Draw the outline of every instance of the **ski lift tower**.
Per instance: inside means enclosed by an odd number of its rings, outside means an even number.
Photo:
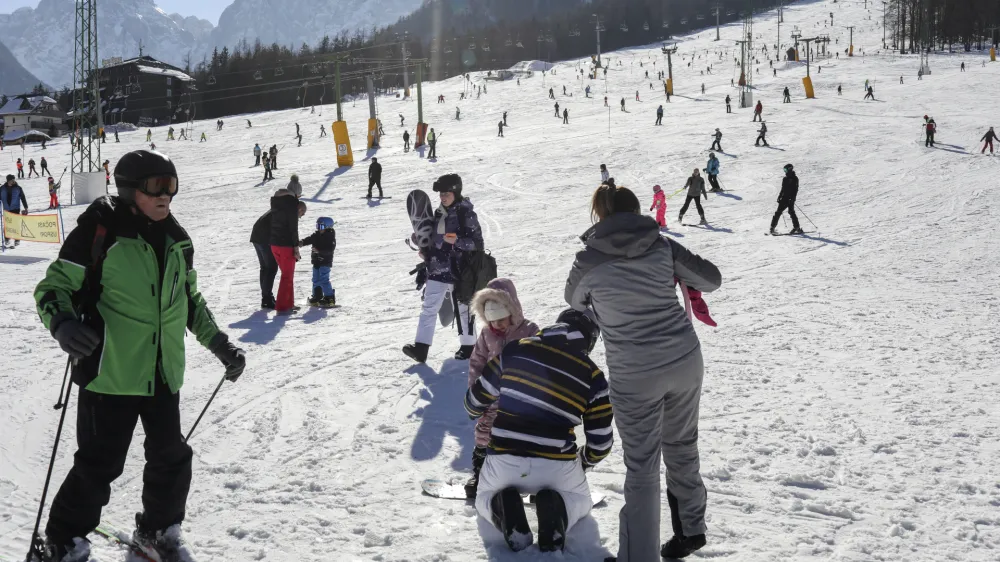
[[[817,37],[811,38],[800,38],[806,45],[807,76],[803,78],[803,83],[807,99],[813,99],[815,98],[813,85],[811,80],[810,69],[810,46],[811,42],[816,41],[822,42],[822,38]]]
[[[676,53],[678,49],[676,45],[669,47],[665,45],[661,47],[661,52],[667,56],[668,70],[668,77],[665,86],[666,92],[668,96],[668,102],[669,100],[669,96],[674,94],[672,74],[672,55]]]
[[[600,36],[601,26],[600,19],[597,14],[592,14],[595,20],[596,42],[597,57],[596,62],[596,68],[601,68],[602,66],[601,58],[600,41]]]
[[[926,76],[931,74],[931,70],[929,66],[929,54],[933,41],[930,37],[929,18],[923,18],[925,23],[921,26],[920,57],[920,70],[922,74]],[[926,8],[926,0],[925,2],[921,2]]]
[[[753,55],[753,10],[751,1],[750,8],[743,22],[743,39],[736,42],[741,45],[741,74],[739,84],[741,88],[740,97],[740,108],[748,108],[753,106],[752,85],[752,74],[751,63]]]
[[[74,78],[71,126],[75,140],[71,149],[71,200],[75,203],[89,203],[108,192],[101,164],[100,141],[97,133],[103,126],[101,101],[99,89],[99,67],[97,29],[97,0],[75,0]]]

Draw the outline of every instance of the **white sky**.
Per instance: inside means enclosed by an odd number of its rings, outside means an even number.
[[[232,0],[155,0],[158,6],[168,13],[176,12],[186,16],[193,15],[210,21],[213,25],[217,25],[219,16],[224,9],[230,4]],[[39,0],[0,0],[0,13],[9,13],[21,7],[37,7]]]

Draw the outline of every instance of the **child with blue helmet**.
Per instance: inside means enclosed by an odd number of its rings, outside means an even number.
[[[300,246],[312,246],[311,261],[313,268],[313,294],[308,300],[310,305],[324,307],[332,307],[336,305],[335,292],[331,285],[330,278],[333,256],[336,246],[336,238],[333,219],[329,217],[318,217],[316,225],[316,232],[300,241]]]

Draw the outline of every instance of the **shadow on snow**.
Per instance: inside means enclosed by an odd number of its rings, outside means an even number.
[[[420,392],[420,398],[427,402],[409,415],[420,418],[422,422],[414,438],[411,449],[411,459],[419,461],[434,459],[441,453],[446,436],[450,434],[458,439],[461,447],[459,454],[453,459],[451,464],[453,469],[460,470],[471,468],[472,449],[474,448],[474,421],[469,419],[463,406],[464,399],[468,386],[468,362],[448,359],[443,364],[439,373],[426,364],[415,364],[403,372],[410,374],[416,374],[421,378],[424,387]]]

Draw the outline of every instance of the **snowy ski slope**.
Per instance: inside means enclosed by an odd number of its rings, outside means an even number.
[[[335,116],[334,106],[252,115],[252,130],[234,115],[219,134],[210,121],[196,123],[210,142],[165,142],[165,128],[154,129],[156,144],[178,162],[181,184],[173,209],[194,240],[200,287],[219,321],[248,351],[248,370],[236,385],[225,385],[192,440],[196,456],[185,532],[200,560],[349,561],[597,560],[616,551],[624,472],[620,446],[590,474],[591,485],[609,498],[574,530],[564,555],[512,554],[470,506],[420,495],[418,483],[426,477],[467,477],[473,432],[460,403],[466,387],[466,365],[450,358],[459,345],[453,329],[440,328],[427,365],[413,365],[398,349],[413,339],[420,300],[407,273],[417,261],[402,240],[410,233],[404,194],[452,171],[462,175],[502,275],[515,279],[527,316],[545,325],[562,309],[565,277],[588,221],[588,202],[603,163],[648,206],[656,183],[672,194],[705,160],[715,126],[723,130],[722,180],[728,192],[705,203],[710,229],[686,228],[675,222],[682,195],[668,200],[670,235],[721,267],[723,289],[706,297],[719,328],[698,327],[708,365],[701,414],[702,469],[709,489],[709,545],[692,558],[734,561],[813,560],[1000,560],[1000,401],[997,244],[1000,158],[980,155],[977,140],[996,117],[1000,64],[981,65],[984,53],[931,56],[932,75],[917,82],[918,58],[875,54],[881,43],[880,9],[864,10],[862,3],[817,1],[788,5],[781,32],[830,33],[842,55],[812,67],[818,99],[803,100],[804,65],[781,62],[775,79],[763,58],[754,99],[762,99],[772,148],[753,148],[757,128],[746,108],[725,114],[723,100],[730,88],[737,25],[680,38],[674,92],[662,128],[653,126],[663,87],[642,77],[666,66],[658,45],[612,53],[608,80],[581,81],[573,74],[584,61],[559,62],[555,74],[489,85],[489,94],[459,102],[461,78],[424,85],[425,117],[440,135],[437,162],[402,152],[400,112],[413,134],[416,103],[381,97],[378,103],[387,136],[379,153],[388,200],[366,203],[365,104],[345,105],[357,162],[353,169],[336,169],[332,137],[316,138]],[[66,359],[37,319],[31,293],[58,248],[26,244],[0,258],[0,554],[24,556],[59,414],[53,408]],[[300,230],[307,234],[318,215],[334,217],[339,241],[332,277],[342,308],[281,318],[259,310],[258,269],[248,233],[271,195],[294,172],[300,174],[309,210]],[[188,371],[181,404],[184,424],[190,426],[223,373],[218,361],[188,337]],[[798,170],[804,237],[765,237],[786,162]],[[104,519],[127,528],[141,502],[141,425]],[[284,145],[275,181],[261,186],[262,168],[251,168],[253,143]],[[62,442],[51,496],[70,466],[74,432],[71,422]],[[102,149],[112,163],[126,151],[146,146],[142,130]],[[43,180],[24,181],[32,211],[46,205]],[[922,115],[937,119],[939,148],[922,144]],[[774,43],[776,15],[768,12],[755,23],[763,42]],[[45,151],[54,170],[65,166],[67,143],[60,140]],[[306,258],[297,267],[297,299],[304,301],[311,269]],[[554,117],[548,87],[570,114],[569,126]],[[857,57],[845,59],[847,29],[854,24]],[[0,152],[0,171],[8,174],[19,149]],[[96,558],[117,561],[122,555],[96,541]],[[864,80],[872,80],[878,102],[862,102]],[[496,139],[496,122],[509,110],[506,138]],[[83,208],[67,207],[63,215],[69,227]],[[304,146],[294,147],[295,122],[303,126]],[[698,73],[727,49],[711,76]],[[785,85],[791,87],[794,103],[780,104]],[[839,27],[824,28],[822,21],[831,10]],[[587,82],[598,95],[584,99]],[[612,110],[602,107],[606,86]],[[594,357],[604,365],[602,343]]]

